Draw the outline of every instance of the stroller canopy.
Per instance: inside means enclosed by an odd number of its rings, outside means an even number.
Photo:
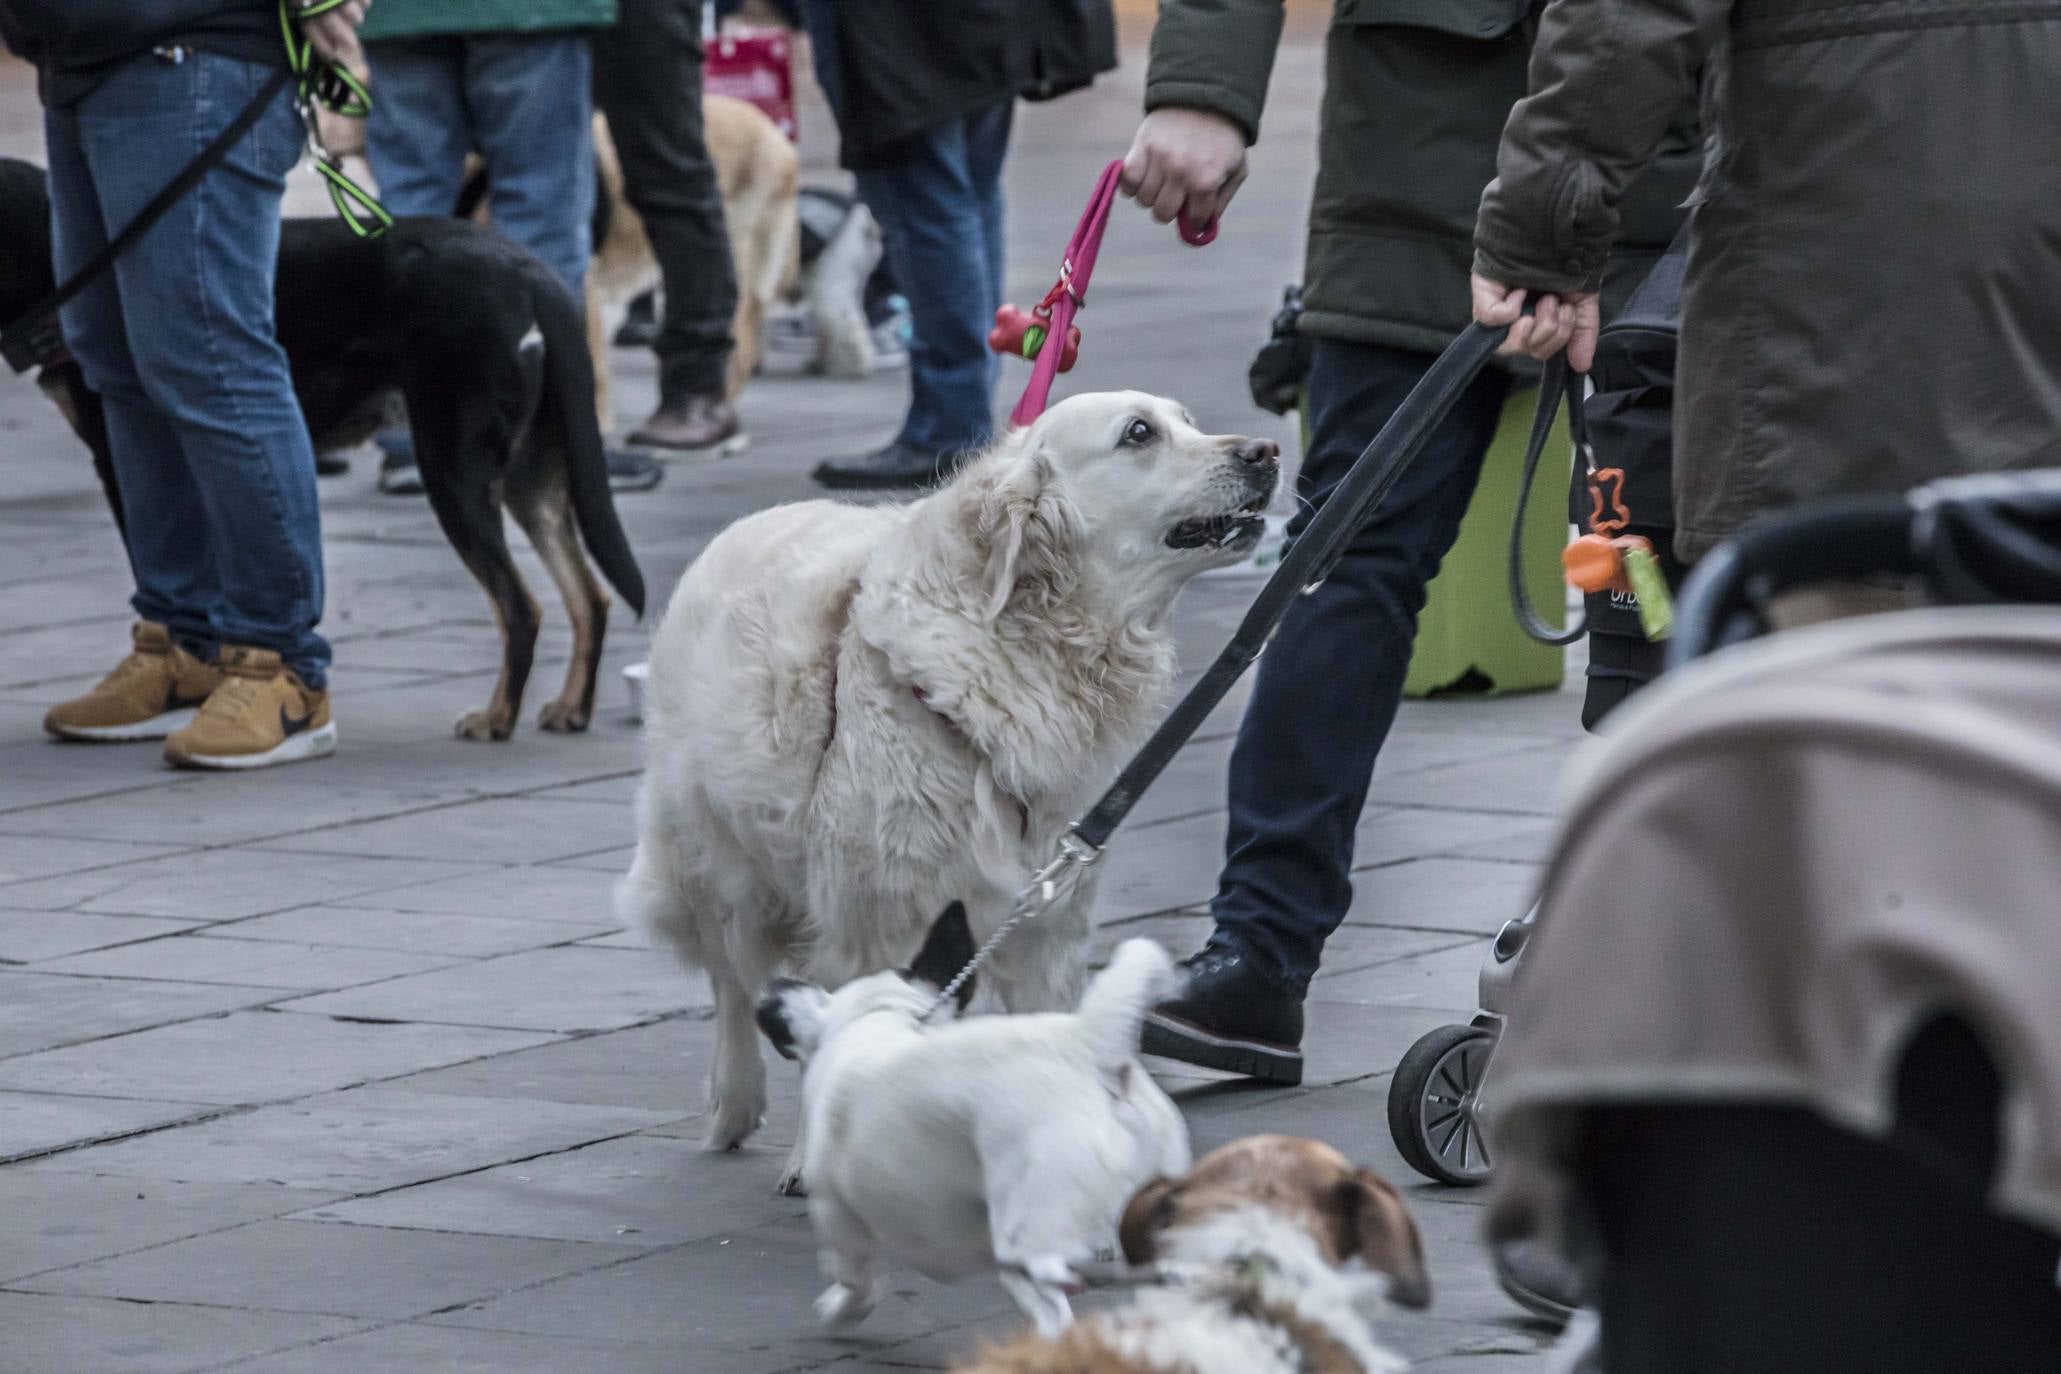
[[[2005,1080],[2002,1146],[1991,1206],[2049,1230],[2061,1230],[2061,611],[2033,607],[1915,611],[1837,623],[1772,638],[1688,667],[1637,699],[1577,764],[1506,1034],[1484,1092],[1503,1146],[1507,1206],[1553,1208],[1557,1152],[1583,1106],[1632,1102],[1759,1102],[1805,1106],[1848,1128],[1879,1137],[1893,1122],[1894,1067],[1909,1037],[1930,1014],[1949,1010],[1977,1029]]]

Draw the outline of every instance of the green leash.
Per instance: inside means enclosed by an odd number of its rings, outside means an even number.
[[[371,109],[371,96],[363,84],[343,66],[320,59],[301,29],[301,22],[341,7],[348,0],[312,0],[297,6],[290,0],[280,0],[280,23],[290,71],[295,82],[295,102],[307,132],[307,143],[315,167],[325,180],[332,203],[341,219],[360,237],[370,239],[382,236],[395,223],[392,215],[379,201],[344,172],[341,159],[322,144],[317,117],[318,106],[348,118],[364,118]]]

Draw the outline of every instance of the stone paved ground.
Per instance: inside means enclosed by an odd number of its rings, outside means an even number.
[[[627,857],[638,743],[614,669],[637,658],[643,629],[617,620],[603,717],[579,739],[525,732],[498,747],[451,739],[450,722],[488,695],[496,652],[487,610],[420,505],[373,494],[368,463],[324,486],[341,753],[327,763],[256,776],[193,779],[161,769],[151,748],[58,747],[38,737],[40,711],[111,663],[126,635],[123,560],[77,447],[28,384],[0,383],[0,1218],[0,1368],[20,1374],[437,1370],[757,1374],[776,1370],[938,1368],[1011,1320],[1001,1292],[983,1281],[945,1289],[904,1274],[855,1341],[817,1336],[807,1314],[818,1280],[802,1206],[771,1193],[796,1110],[786,1073],[765,1134],[743,1155],[710,1157],[697,1148],[709,1030],[705,989],[617,927],[608,890]],[[1578,730],[1565,692],[1509,701],[1408,705],[1363,823],[1358,900],[1312,996],[1310,1083],[1293,1092],[1170,1076],[1202,1146],[1264,1128],[1326,1137],[1404,1184],[1426,1234],[1438,1302],[1390,1329],[1425,1370],[1536,1370],[1542,1337],[1493,1288],[1478,1241],[1479,1197],[1418,1182],[1395,1156],[1382,1123],[1388,1072],[1416,1034],[1469,1013],[1486,936],[1521,906],[1543,838],[1550,783]],[[1294,26],[1256,171],[1220,244],[1200,255],[1122,214],[1103,258],[1080,381],[1173,392],[1213,428],[1281,430],[1244,401],[1243,368],[1281,284],[1295,273],[1313,124],[1318,30],[1306,14]],[[662,589],[725,521],[770,502],[809,495],[805,467],[825,451],[878,441],[899,412],[894,378],[864,384],[771,379],[744,403],[757,442],[745,458],[674,468],[662,490],[621,503],[653,587]],[[1222,837],[1222,777],[1236,700],[1173,767],[1114,849],[1101,915],[1111,936],[1150,932],[1183,949],[1199,938]],[[1011,175],[1014,285],[1038,291],[1100,160],[1121,148],[1138,95],[1141,25],[1129,22],[1127,70],[1088,96],[1024,113]],[[1220,643],[1253,584],[1217,579],[1188,593],[1178,626],[1191,669]],[[19,70],[0,70],[0,150],[33,150],[34,114]],[[568,651],[559,611],[549,605],[532,712]],[[649,364],[621,354],[624,414],[650,401]]]

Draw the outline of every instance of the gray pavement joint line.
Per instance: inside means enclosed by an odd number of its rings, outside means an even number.
[[[0,1169],[12,1164],[28,1164],[33,1160],[44,1160],[97,1145],[108,1145],[145,1135],[156,1135],[161,1131],[174,1131],[180,1127],[203,1127],[212,1121],[218,1121],[258,1110],[259,1104],[236,1104],[232,1106],[215,1106],[209,1102],[194,1102],[194,1115],[174,1121],[162,1121],[153,1127],[137,1127],[132,1131],[116,1131],[81,1141],[67,1141],[61,1145],[49,1145],[0,1158]],[[137,1098],[99,1098],[85,1094],[46,1094],[92,1102],[136,1102]],[[45,1269],[37,1269],[37,1273],[50,1273]]]
[[[201,1020],[221,1019],[240,1011],[255,1010],[269,1005],[262,999],[254,996],[253,1000],[243,1005],[215,1010],[195,1015],[175,1015],[165,1019],[123,1029],[84,1036],[79,1039],[43,1045],[30,1049],[0,1053],[0,1063],[36,1054],[81,1046]],[[308,995],[305,991],[256,986],[244,989],[253,994],[269,992],[277,994]],[[232,987],[236,985],[205,985],[185,983],[177,985],[187,987]]]
[[[167,786],[177,782],[192,779],[178,773],[167,776],[146,777],[132,784],[78,797],[68,797],[61,800],[26,803],[16,806],[0,807],[0,817],[40,810],[52,807],[101,801]]]
[[[486,1164],[435,1177],[368,1191],[337,1194],[317,1189],[305,1190],[313,1197],[325,1197],[324,1201],[292,1199],[281,1213],[251,1218],[209,1231],[158,1241],[116,1254],[60,1265],[9,1280],[0,1290],[48,1294],[40,1290],[20,1289],[15,1286],[40,1278],[151,1252],[205,1236],[221,1236],[268,1222],[294,1219],[290,1214],[347,1201],[357,1201],[501,1168],[524,1164],[635,1136],[641,1132],[641,1127],[555,1149],[541,1150],[533,1154]],[[507,1293],[517,1292],[546,1283],[611,1267],[616,1263],[698,1242],[701,1236],[672,1245],[630,1248],[628,1256],[616,1255],[626,1247],[608,1246],[593,1242],[569,1241],[560,1243],[593,1246],[596,1251],[610,1254],[614,1258],[594,1266],[567,1271],[516,1289],[500,1290]],[[370,1224],[309,1220],[300,1224],[319,1226],[351,1225],[365,1229],[408,1233],[413,1232],[477,1238],[548,1240],[543,1237],[501,1236],[497,1234],[426,1227],[398,1227]],[[412,1314],[398,1320],[413,1321],[463,1308],[480,1299],[473,1298]],[[194,1302],[187,1300],[165,1300],[180,1304],[251,1311],[296,1311],[300,1310],[239,1307],[229,1304]],[[321,1315],[363,1319],[363,1313],[315,1312]],[[220,1115],[240,1114],[256,1108],[238,1108]],[[160,1300],[118,1299],[135,1302],[152,1302]],[[139,1179],[135,1182],[146,1186],[153,1180]],[[165,1182],[180,1182],[185,1180],[170,1179]],[[131,1134],[150,1134],[146,1131]]]

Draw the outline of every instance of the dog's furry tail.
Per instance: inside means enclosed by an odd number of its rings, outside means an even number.
[[[1098,1068],[1114,1071],[1138,1057],[1143,1019],[1148,1009],[1174,992],[1176,982],[1172,959],[1156,941],[1136,937],[1120,945],[1107,966],[1090,983],[1080,1003],[1078,1015],[1082,1033]]]
[[[557,409],[564,430],[570,495],[582,542],[604,576],[640,618],[645,610],[645,592],[642,574],[618,518],[609,481],[606,456],[596,416],[595,385],[584,317],[578,303],[554,280],[536,283],[532,291],[533,306],[544,342],[546,402]]]

